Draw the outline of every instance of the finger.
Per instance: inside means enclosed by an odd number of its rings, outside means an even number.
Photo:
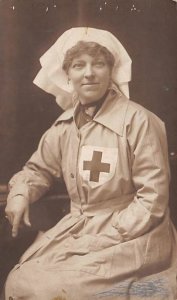
[[[14,218],[12,226],[12,237],[16,237],[18,235],[18,231],[21,219],[21,215],[16,215]]]
[[[30,228],[31,224],[29,218],[29,208],[27,208],[24,214],[23,220],[25,225],[29,226]]]

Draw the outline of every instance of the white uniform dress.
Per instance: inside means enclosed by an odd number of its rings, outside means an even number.
[[[28,198],[31,203],[40,197],[49,189],[54,178],[63,178],[66,184],[71,201],[71,212],[67,215],[54,227],[46,232],[32,244],[30,248],[25,252],[20,261],[9,274],[6,284],[6,299],[45,300],[94,300],[98,299],[115,300],[172,300],[176,299],[177,252],[175,238],[176,232],[170,220],[168,207],[169,193],[169,172],[167,147],[165,130],[163,122],[156,116],[141,106],[129,100],[118,92],[111,90],[102,106],[93,118],[79,129],[76,125],[75,118],[78,106],[63,113],[50,129],[45,133],[40,142],[38,149],[27,163],[22,171],[14,176],[10,182],[11,188],[10,197],[20,194]]]

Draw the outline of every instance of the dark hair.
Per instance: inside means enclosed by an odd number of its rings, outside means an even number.
[[[66,52],[62,67],[65,72],[68,73],[69,67],[70,67],[73,60],[75,58],[83,54],[87,54],[93,57],[98,57],[96,56],[102,55],[104,56],[111,70],[113,68],[115,60],[114,57],[110,51],[105,47],[95,42],[91,42],[79,41],[76,45],[71,48]]]

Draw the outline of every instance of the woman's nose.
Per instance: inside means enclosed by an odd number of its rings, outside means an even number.
[[[84,76],[88,78],[89,76],[89,78],[94,76],[94,72],[93,67],[91,64],[87,64],[85,68]]]

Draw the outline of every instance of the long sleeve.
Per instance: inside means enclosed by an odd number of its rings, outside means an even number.
[[[126,241],[137,237],[149,231],[162,220],[167,210],[169,195],[169,172],[168,157],[167,142],[164,124],[157,116],[145,110],[140,110],[135,114],[128,127],[127,132],[127,139],[130,151],[130,164],[132,175],[132,181],[136,191],[134,199],[128,207],[120,212],[117,216],[115,226]]]
[[[30,203],[37,200],[49,189],[52,184],[54,179],[62,177],[61,166],[61,162],[60,143],[58,131],[58,127],[52,126],[42,137],[37,150],[32,156],[26,164],[22,170],[13,176],[9,183],[9,187],[10,191],[8,198],[15,197],[17,195],[21,195],[28,199]]]

